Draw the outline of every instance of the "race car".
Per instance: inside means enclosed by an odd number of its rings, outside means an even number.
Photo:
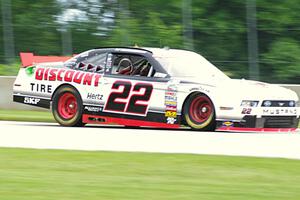
[[[187,127],[193,130],[205,131],[224,130],[233,130],[242,128],[271,130],[276,129],[295,130],[299,122],[299,100],[296,93],[288,89],[274,85],[256,81],[231,79],[202,56],[194,52],[183,50],[164,48],[147,48],[112,47],[108,48],[95,48],[71,57],[50,57],[36,56],[31,53],[20,53],[22,66],[15,81],[13,89],[13,101],[52,110],[53,116],[58,123],[64,126],[82,126],[86,124],[112,124],[128,126],[167,128],[182,128]]]

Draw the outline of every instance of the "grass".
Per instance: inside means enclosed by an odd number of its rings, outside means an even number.
[[[178,199],[182,200],[197,199],[206,200],[215,199],[220,200],[251,199],[255,200],[300,199],[300,161],[285,159],[272,159],[241,157],[171,154],[127,153],[93,152],[51,150],[13,149],[0,148],[0,193],[1,199],[16,200],[28,199],[33,200],[48,200],[53,199],[74,200],[78,199],[83,200],[113,200],[117,199],[128,200],[136,199],[140,200],[149,199],[159,200],[164,199]]]
[[[55,122],[51,112],[49,111],[32,111],[14,110],[1,110],[0,108],[0,120],[15,121],[20,121],[39,122]]]

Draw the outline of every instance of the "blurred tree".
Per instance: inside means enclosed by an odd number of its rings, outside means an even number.
[[[0,46],[1,44],[0,49],[0,63],[4,63],[4,50],[3,43],[4,45],[3,40],[3,26],[2,21],[3,23],[2,15],[2,11],[0,8],[0,30],[1,28],[0,35]],[[2,4],[1,0],[0,3]],[[2,6],[1,4],[0,6]]]
[[[299,83],[300,77],[300,43],[294,39],[286,38],[281,38],[271,44],[269,51],[262,56],[265,62],[267,62],[265,72],[265,79],[274,80],[281,82]]]
[[[6,63],[8,64],[12,62],[14,60],[15,56],[15,50],[14,35],[13,28],[12,17],[11,0],[2,0],[1,3],[2,20],[3,40],[4,46],[3,44],[4,50],[4,58]]]
[[[54,1],[44,0],[34,1],[36,0],[28,0],[24,1],[16,1],[12,4],[13,18],[15,37],[16,52],[27,51],[34,52],[38,54],[60,54],[61,50],[60,41],[60,35],[56,28],[57,28],[53,22],[55,20],[54,15],[56,15],[59,9],[58,5]],[[45,5],[47,5],[47,9],[45,9]]]
[[[110,33],[115,27],[115,17],[118,5],[116,0],[57,0],[57,2],[61,8],[60,12],[56,17],[56,22],[59,26],[61,31],[70,31],[69,35],[72,37],[72,45],[76,54],[77,53],[91,48],[103,46],[108,37]]]
[[[124,16],[124,13],[120,10],[116,16],[116,27],[120,27],[112,31],[111,37],[108,38],[108,45],[117,45],[125,42],[122,42],[123,35],[126,34],[127,42],[126,40],[125,45],[133,45],[157,47],[169,46],[173,47],[178,48],[182,46],[182,26],[179,22],[181,19],[181,15],[175,14],[173,13],[180,13],[181,11],[180,4],[175,0],[170,0],[163,4],[159,0],[147,1],[142,1],[132,0],[128,2],[130,4],[126,5],[127,1],[119,1],[125,5],[120,7],[121,8],[128,7],[129,11],[125,14],[129,16]],[[164,12],[160,12],[160,10],[164,10]]]
[[[300,83],[299,70],[299,58],[300,24],[300,18],[299,14],[300,10],[300,5],[298,0],[281,1],[271,0],[257,0],[258,17],[259,37],[259,47],[262,60],[261,68],[263,76],[263,80],[267,80],[271,82],[294,83]]]
[[[245,2],[237,0],[209,0],[207,1],[193,1],[193,21],[194,33],[195,49],[221,69],[227,71],[232,71],[233,77],[248,77],[247,54],[247,44],[245,6]]]
[[[156,0],[149,1],[131,0],[21,0],[12,2],[12,15],[16,55],[21,51],[28,51],[44,55],[56,55],[76,53],[99,46],[137,45],[142,46],[161,47],[168,46],[172,48],[184,48],[184,35],[186,28],[182,22],[184,21],[182,17],[184,0],[170,0],[166,1]],[[192,31],[188,34],[193,36],[193,48],[224,71],[228,72],[233,78],[248,78],[248,60],[246,14],[246,6],[245,1],[235,0],[191,0]],[[272,82],[287,82],[300,83],[298,60],[300,41],[300,5],[297,0],[282,1],[272,0],[257,0],[257,16],[260,71],[262,76],[262,80]],[[0,63],[4,63],[3,36],[1,30],[0,37]],[[1,18],[0,27],[3,27]]]

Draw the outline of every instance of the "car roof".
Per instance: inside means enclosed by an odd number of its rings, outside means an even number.
[[[145,53],[147,52],[152,54],[152,51],[149,50],[144,48],[132,47],[124,47],[121,46],[117,47],[100,47],[94,48],[94,49],[106,51],[108,50],[112,50],[116,52],[124,52],[122,51],[126,52],[139,53]]]
[[[183,55],[190,54],[196,54],[196,53],[191,51],[179,49],[171,49],[167,47],[162,48],[148,47],[126,47],[119,46],[115,47],[98,47],[94,49],[106,51],[110,50],[111,51],[118,52],[123,53],[121,52],[128,53],[149,53],[153,55],[154,56],[160,57],[163,56],[170,57]]]

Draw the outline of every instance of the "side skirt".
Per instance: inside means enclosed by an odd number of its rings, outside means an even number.
[[[34,106],[48,109],[50,108],[50,104],[51,100],[50,99],[46,99],[34,96],[18,95],[14,94],[13,97],[13,101],[16,102],[32,106]]]
[[[82,119],[83,123],[92,124],[104,124],[121,125],[130,126],[143,127],[147,127],[166,128],[176,129],[180,128],[180,125],[178,124],[170,124],[158,122],[145,121],[141,120],[133,119],[120,118],[101,116],[95,115],[83,114],[83,115]]]

